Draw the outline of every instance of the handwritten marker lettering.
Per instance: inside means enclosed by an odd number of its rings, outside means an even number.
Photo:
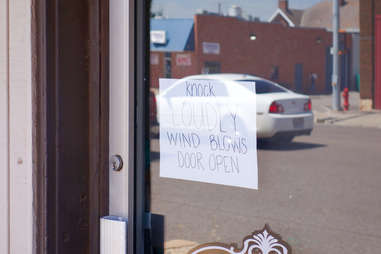
[[[215,93],[213,85],[212,86],[210,82],[207,84],[202,84],[199,82],[194,81],[194,82],[187,81],[186,83],[186,87],[185,94],[187,96],[195,97],[194,96],[203,97],[207,97],[214,96],[215,98]]]
[[[238,97],[231,96],[226,92],[234,88],[221,81],[211,80],[180,80],[160,79],[160,90],[164,82],[169,89],[163,92],[164,96],[159,98],[160,132],[160,176],[164,177],[249,188],[258,189],[257,159],[256,154],[256,112],[255,97],[245,97],[249,92],[245,91]],[[250,121],[241,114],[251,110]],[[250,123],[248,127],[245,123]]]

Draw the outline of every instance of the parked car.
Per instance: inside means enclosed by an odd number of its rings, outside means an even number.
[[[262,140],[285,143],[290,142],[295,136],[306,135],[310,135],[313,129],[313,114],[311,108],[311,101],[308,96],[296,93],[283,87],[276,83],[259,77],[243,74],[205,74],[201,75],[189,76],[182,80],[218,80],[221,85],[226,92],[230,102],[245,104],[244,109],[240,113],[239,117],[248,130],[245,131],[255,130],[257,137]],[[211,101],[218,101],[219,105],[223,105],[224,102],[227,103],[227,99],[223,96],[180,98],[172,96],[176,91],[176,84],[162,91],[157,97],[158,103],[162,107],[161,112],[167,112],[171,110],[170,107],[180,107],[175,101],[192,100],[199,100],[199,102]],[[247,103],[252,103],[256,100],[256,107],[250,107]],[[251,112],[251,108],[256,108],[256,112]],[[255,82],[254,86],[246,85]],[[252,121],[254,116],[256,116],[256,121]],[[160,115],[158,120],[160,121]]]

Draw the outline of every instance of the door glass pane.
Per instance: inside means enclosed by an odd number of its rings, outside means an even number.
[[[378,253],[381,248],[381,114],[378,108],[381,100],[378,57],[381,47],[378,42],[380,28],[381,1],[338,0],[334,9],[332,0],[278,0],[256,1],[238,0],[200,1],[151,0],[150,33],[150,160],[151,207],[153,228],[152,239],[155,251],[169,253],[185,253],[196,248],[202,253],[237,253],[266,253],[271,250],[277,253],[302,253]],[[334,16],[335,8],[339,13],[339,27],[335,33]]]

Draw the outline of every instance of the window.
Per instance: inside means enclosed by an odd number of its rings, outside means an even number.
[[[166,83],[158,81],[168,76],[168,71],[160,73],[151,71],[151,83],[160,84],[157,125],[151,127],[150,149],[151,213],[161,216],[160,228],[162,240],[161,251],[175,253],[208,249],[240,252],[243,246],[250,246],[253,253],[265,253],[261,246],[254,246],[253,233],[262,234],[260,239],[276,238],[281,245],[274,246],[274,253],[283,253],[290,245],[293,253],[377,253],[380,246],[381,175],[380,166],[381,115],[375,112],[367,113],[359,109],[373,102],[372,81],[375,73],[361,74],[360,92],[350,86],[359,76],[359,71],[374,65],[369,57],[376,54],[371,46],[363,44],[360,38],[375,38],[372,29],[361,30],[358,20],[365,20],[365,24],[374,24],[377,11],[363,1],[355,0],[338,1],[341,19],[339,53],[333,52],[332,1],[321,0],[223,1],[204,1],[198,0],[168,4],[168,0],[152,0],[152,13],[160,12],[162,17],[151,18],[156,30],[166,31],[167,44],[159,48],[151,44],[151,52],[172,52],[189,55],[193,62],[188,66],[173,66],[171,72],[173,91],[163,89]],[[349,108],[347,112],[334,110],[331,88],[340,87],[340,94],[347,86],[349,90]],[[360,55],[360,46],[367,49],[367,55]],[[191,88],[187,82],[194,82],[195,86]],[[345,101],[340,97],[343,110]],[[333,66],[340,67],[337,73]],[[362,14],[360,7],[367,11]],[[193,45],[191,51],[187,45]]]
[[[244,81],[254,81],[255,83],[256,94],[277,93],[282,93],[287,92],[287,90],[270,82],[261,80],[240,80],[241,82]]]
[[[220,68],[221,70],[220,63],[216,62],[205,62],[203,70],[203,73],[206,74],[220,73]]]
[[[171,53],[166,52],[165,54],[164,61],[164,77],[167,78],[171,78],[172,74],[172,68],[171,63],[172,65],[171,57]]]

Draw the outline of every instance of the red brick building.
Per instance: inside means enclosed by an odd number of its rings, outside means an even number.
[[[331,82],[331,57],[330,53],[331,41],[331,33],[325,29],[315,28],[290,27],[279,24],[265,23],[249,21],[233,17],[214,15],[195,15],[190,32],[186,33],[185,45],[176,49],[167,49],[165,45],[168,41],[173,43],[173,38],[167,38],[167,42],[163,43],[162,47],[153,47],[151,42],[151,87],[158,87],[158,78],[162,77],[181,78],[192,74],[209,73],[246,73],[273,80],[294,90],[306,93],[326,93],[330,91]],[[160,27],[157,23],[164,22],[168,24],[171,20],[158,20],[152,19],[152,24],[156,23],[156,29],[166,30],[166,26]],[[169,32],[168,37],[174,36]],[[178,22],[174,18],[173,23]]]
[[[359,91],[360,85],[359,79],[360,73],[360,37],[359,14],[359,0],[339,0],[340,20],[340,47],[341,52],[340,57],[340,78],[341,88],[347,87],[351,90]],[[323,28],[328,31],[332,31],[333,16],[332,5],[332,0],[322,0],[313,5],[308,8],[302,10],[289,8],[289,0],[278,0],[278,7],[268,21],[270,23],[276,23],[291,27],[319,28]]]
[[[360,26],[361,30],[360,35],[361,42],[360,43],[360,67],[361,87],[360,91],[361,105],[362,109],[367,110],[374,108],[381,109],[381,2],[378,0],[361,0],[360,5]]]

